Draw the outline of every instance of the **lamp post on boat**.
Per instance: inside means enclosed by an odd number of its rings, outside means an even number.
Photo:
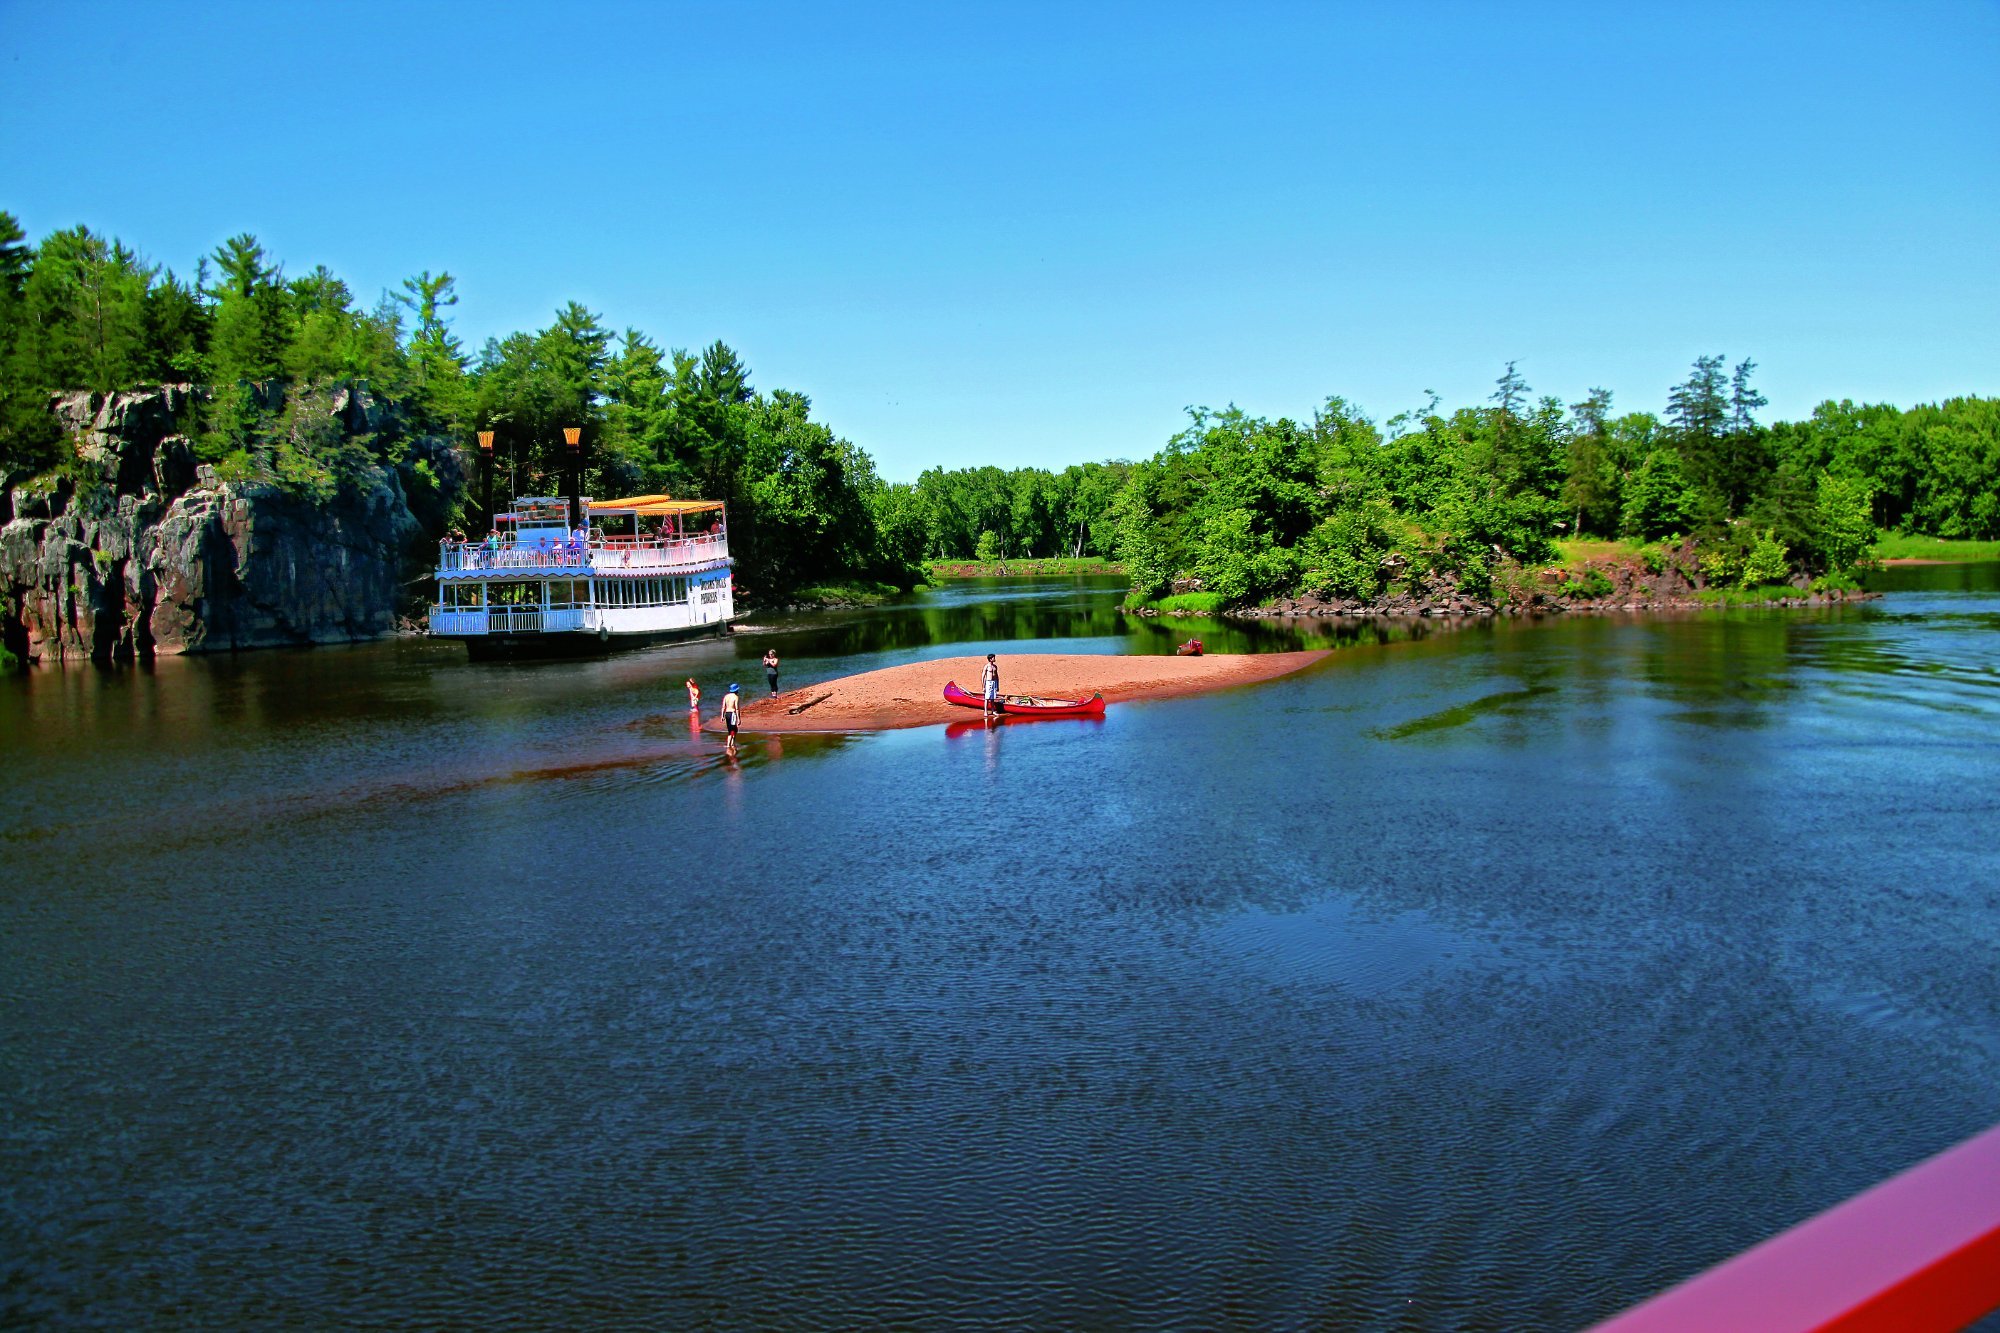
[[[493,509],[491,495],[492,465],[495,434],[494,430],[483,430],[476,433],[480,452],[484,507],[487,515],[489,532],[493,525]]]
[[[573,529],[581,525],[582,517],[580,493],[581,437],[581,427],[565,427],[563,433],[567,448],[569,468],[568,482],[569,526]]]

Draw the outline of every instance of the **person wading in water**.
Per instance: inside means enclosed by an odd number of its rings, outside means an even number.
[[[984,707],[983,715],[990,718],[997,713],[999,700],[999,671],[994,653],[988,653],[982,674]]]
[[[698,711],[700,704],[700,689],[698,683],[691,677],[685,681],[688,698],[688,706],[691,711]]]
[[[738,684],[732,682],[722,700],[722,714],[727,734],[726,747],[733,751],[735,747],[739,724],[741,703]]]
[[[770,694],[775,697],[778,692],[779,668],[779,658],[774,648],[768,648],[763,656],[762,664],[767,674]]]

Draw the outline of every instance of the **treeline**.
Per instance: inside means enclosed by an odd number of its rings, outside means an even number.
[[[1343,399],[1331,398],[1305,422],[1192,409],[1190,423],[1160,454],[1134,467],[1113,506],[1114,550],[1130,571],[1136,597],[1152,597],[1188,579],[1234,603],[1299,593],[1370,601],[1405,585],[1441,577],[1482,594],[1507,570],[1549,562],[1558,538],[1697,539],[1705,580],[1718,587],[1844,576],[1862,561],[1883,526],[1953,537],[2000,536],[2000,401],[1966,398],[1904,411],[1883,405],[1823,404],[1808,422],[1762,426],[1750,360],[1726,373],[1718,356],[1698,358],[1688,379],[1669,390],[1665,415],[1613,413],[1610,393],[1596,389],[1577,405],[1534,395],[1510,362],[1487,405],[1441,412],[1436,402],[1378,425]]]
[[[1110,556],[1117,538],[1111,508],[1133,469],[1127,462],[1073,464],[1060,472],[1037,468],[1002,469],[991,466],[950,470],[935,468],[921,473],[910,498],[914,521],[922,526],[924,555],[931,559],[995,561],[1056,557]]]
[[[907,499],[927,558],[985,561],[1091,555],[1123,560],[1142,599],[1191,580],[1235,603],[1301,593],[1372,600],[1400,585],[1442,574],[1471,591],[1487,591],[1497,571],[1549,562],[1561,537],[1698,540],[1706,580],[1724,586],[1843,575],[1861,561],[1880,528],[1956,538],[2000,538],[2000,402],[1969,397],[1911,409],[1826,402],[1805,422],[1762,425],[1754,362],[1703,356],[1667,394],[1665,414],[1614,412],[1611,393],[1596,389],[1573,406],[1535,395],[1510,363],[1487,405],[1440,412],[1437,402],[1378,425],[1351,404],[1333,397],[1305,422],[1191,408],[1189,425],[1152,459],[1046,468],[926,470]]]
[[[1573,405],[1534,395],[1510,362],[1486,405],[1403,413],[1380,425],[1339,397],[1300,421],[1203,410],[1152,459],[1045,468],[929,470],[913,485],[884,483],[867,454],[815,419],[804,394],[756,388],[740,356],[719,341],[696,353],[662,347],[636,328],[617,333],[571,302],[545,328],[491,340],[470,355],[451,329],[452,275],[420,272],[368,309],[323,265],[294,278],[248,234],[227,239],[185,279],[80,226],[53,233],[32,248],[12,215],[0,216],[0,483],[74,465],[49,406],[52,393],[185,381],[208,387],[188,428],[198,454],[229,480],[260,481],[324,498],[369,465],[398,462],[413,435],[447,435],[471,460],[474,431],[494,432],[495,496],[563,491],[566,427],[582,429],[586,492],[696,495],[729,503],[743,587],[767,598],[807,584],[913,580],[921,560],[1101,556],[1122,560],[1142,598],[1188,580],[1237,603],[1299,592],[1366,600],[1435,576],[1480,593],[1509,570],[1550,561],[1558,537],[1697,538],[1710,583],[1752,583],[1844,575],[1885,527],[1955,538],[2000,538],[2000,402],[1968,397],[1911,409],[1826,402],[1805,422],[1762,425],[1753,362],[1703,356],[1667,395],[1664,414],[1618,413],[1602,389]],[[336,388],[352,384],[400,406],[375,436],[358,439],[325,426]],[[457,496],[469,528],[484,521],[473,496]]]
[[[743,588],[771,596],[810,583],[913,580],[927,539],[911,488],[882,483],[869,456],[813,417],[807,396],[783,389],[758,391],[739,355],[719,341],[697,354],[663,348],[635,328],[616,335],[580,304],[569,303],[543,329],[490,340],[472,356],[453,332],[449,314],[458,299],[451,274],[420,272],[368,309],[323,265],[294,278],[250,235],[231,237],[183,278],[146,261],[130,246],[79,227],[56,231],[32,247],[14,216],[0,212],[0,470],[16,479],[73,465],[49,405],[53,394],[77,390],[105,392],[167,382],[206,386],[188,430],[197,454],[228,480],[269,483],[323,499],[370,464],[392,462],[416,434],[447,434],[471,459],[475,431],[493,430],[496,502],[516,493],[562,494],[567,461],[562,429],[581,428],[585,493],[603,496],[656,491],[728,502]],[[358,442],[324,426],[333,390],[356,385],[399,407],[379,434]],[[459,520],[476,529],[487,518],[471,494],[459,496]]]

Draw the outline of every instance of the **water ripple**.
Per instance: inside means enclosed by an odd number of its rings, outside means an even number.
[[[1988,592],[1833,613],[1468,626],[1451,633],[1350,633],[1324,668],[1252,689],[1113,710],[1101,726],[746,740],[732,757],[674,706],[686,673],[713,690],[773,641],[804,680],[966,644],[967,635],[1066,634],[1101,651],[1162,640],[1089,587],[776,623],[752,644],[514,673],[393,647],[182,666],[156,675],[1,682],[0,817],[0,1323],[492,1327],[1580,1327],[2000,1119],[2000,995],[1990,957],[2000,906],[1989,835],[2000,813]]]

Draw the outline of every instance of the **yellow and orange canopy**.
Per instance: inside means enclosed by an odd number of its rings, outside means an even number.
[[[724,502],[709,500],[678,500],[666,495],[643,495],[617,499],[592,501],[588,507],[590,514],[597,515],[675,516],[721,509]]]

